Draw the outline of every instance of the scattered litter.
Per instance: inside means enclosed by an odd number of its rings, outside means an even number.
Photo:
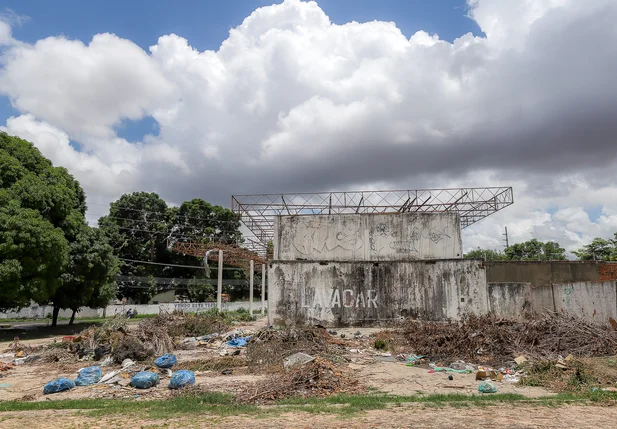
[[[351,353],[360,353],[362,352],[358,349],[349,349],[348,351]]]
[[[337,334],[337,332],[332,330],[328,331],[329,334],[333,336],[336,336]]]
[[[475,366],[467,363],[463,361],[459,360],[460,361],[452,362],[449,366],[450,368],[458,370],[464,370],[473,371],[475,370]]]
[[[503,376],[501,372],[493,370],[489,368],[479,368],[478,372],[476,374],[476,379],[477,381],[481,381],[487,379],[495,380],[500,382]]]
[[[520,382],[520,375],[509,374],[505,374],[507,375],[504,375],[502,380],[503,382],[516,383]]]
[[[148,389],[157,385],[160,379],[158,375],[155,373],[147,371],[143,371],[137,373],[131,380],[131,385],[136,388],[141,389]]]
[[[187,337],[182,340],[179,346],[181,349],[186,350],[193,350],[197,347],[198,343],[198,339],[195,337]]]
[[[448,378],[448,380],[453,380],[453,376],[451,375],[449,375]]]
[[[247,341],[252,337],[248,336],[245,336],[247,337],[240,337],[234,338],[228,341],[226,345],[233,347],[244,347],[247,345]]]
[[[154,360],[154,365],[155,365],[159,368],[169,369],[170,368],[177,364],[177,359],[175,355],[171,354],[166,354]]]
[[[292,355],[286,358],[283,363],[284,368],[288,368],[297,365],[303,365],[314,360],[315,358],[305,353],[300,352]]]
[[[43,394],[52,394],[72,389],[76,386],[73,381],[66,378],[61,378],[50,382],[44,386]]]
[[[182,388],[188,385],[195,385],[195,375],[192,371],[186,370],[179,370],[174,373],[170,380],[168,387],[171,389],[177,389]]]
[[[125,370],[126,370],[135,366],[136,366],[136,364],[133,360],[126,358],[128,359],[123,360],[122,363],[122,369]]]
[[[99,366],[104,367],[113,366],[114,362],[112,357],[111,356],[107,356],[102,362],[100,362]]]
[[[420,356],[413,354],[409,355],[399,355],[399,359],[400,358],[402,357],[405,362],[405,366],[413,366],[420,362],[424,357],[425,356]]]
[[[230,375],[234,372],[233,371],[232,369],[226,369],[221,371],[221,374],[226,375]]]
[[[8,388],[12,386],[11,384],[7,383],[0,383],[0,388]]]
[[[428,371],[429,373],[444,372],[458,373],[461,374],[471,373],[474,371],[465,369],[460,370],[447,367],[439,367],[432,363],[429,365],[432,369]]]
[[[0,362],[0,371],[7,371],[15,367],[13,363],[6,363]]]
[[[102,378],[102,374],[101,370],[99,366],[92,366],[79,370],[79,374],[75,381],[75,386],[86,386],[98,383]]]
[[[226,350],[221,350],[220,352],[219,350],[219,355],[223,357],[224,356],[230,355],[228,354],[230,353]]]
[[[481,393],[496,393],[498,389],[497,388],[491,381],[483,381],[478,387],[478,391]]]
[[[98,384],[113,384],[113,379],[120,374],[120,370],[115,370],[103,376],[98,382]]]

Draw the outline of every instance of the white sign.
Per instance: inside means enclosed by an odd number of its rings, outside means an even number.
[[[174,303],[174,309],[177,310],[187,310],[204,309],[215,308],[217,303],[213,302],[207,302],[205,303]]]

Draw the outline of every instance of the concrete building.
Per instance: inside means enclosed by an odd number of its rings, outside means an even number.
[[[608,323],[609,316],[617,319],[617,264],[597,262],[513,262],[491,263],[476,259],[462,259],[461,230],[458,213],[440,213],[344,214],[338,215],[278,216],[274,223],[274,258],[269,264],[269,322],[278,325],[313,324],[318,323],[328,326],[375,324],[411,317],[429,320],[458,320],[469,314],[495,314],[503,317],[520,318],[527,311],[558,311],[567,312],[601,323]]]

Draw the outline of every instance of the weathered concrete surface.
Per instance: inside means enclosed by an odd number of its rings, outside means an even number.
[[[599,281],[598,267],[598,263],[593,261],[512,261],[502,262],[490,261],[485,263],[487,279],[487,283],[530,283],[535,286],[558,283],[595,281]]]
[[[391,214],[356,214],[300,216],[280,216],[275,219],[274,259],[287,261],[298,260],[329,261],[372,261],[462,258],[462,247],[459,215],[455,213],[393,213]]]
[[[406,317],[434,320],[459,319],[468,313],[483,314],[488,312],[487,290],[484,271],[479,260],[440,260],[432,261],[346,262],[275,261],[270,264],[269,275],[269,295],[271,306],[269,310],[269,322],[278,325],[309,324],[319,323],[330,326],[361,325],[396,320]]]
[[[522,318],[525,312],[532,311],[532,296],[530,283],[487,283],[488,295],[488,306],[491,313],[499,317],[514,319],[518,319]]]
[[[582,318],[589,321],[594,321],[601,324],[607,324],[610,316],[617,319],[617,290],[615,281],[606,281],[604,282],[583,282],[560,284],[553,285],[553,289],[555,306],[556,311],[568,313]]]

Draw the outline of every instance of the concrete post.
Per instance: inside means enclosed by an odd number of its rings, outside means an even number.
[[[253,307],[254,285],[254,260],[250,259],[250,279],[249,300],[249,313],[252,318],[253,315]]]
[[[218,264],[218,271],[217,294],[217,307],[219,312],[223,311],[222,310],[222,296],[223,274],[223,251],[219,249]]]
[[[262,263],[262,269],[261,290],[261,315],[264,316],[265,312],[265,303],[266,283],[266,265]]]

